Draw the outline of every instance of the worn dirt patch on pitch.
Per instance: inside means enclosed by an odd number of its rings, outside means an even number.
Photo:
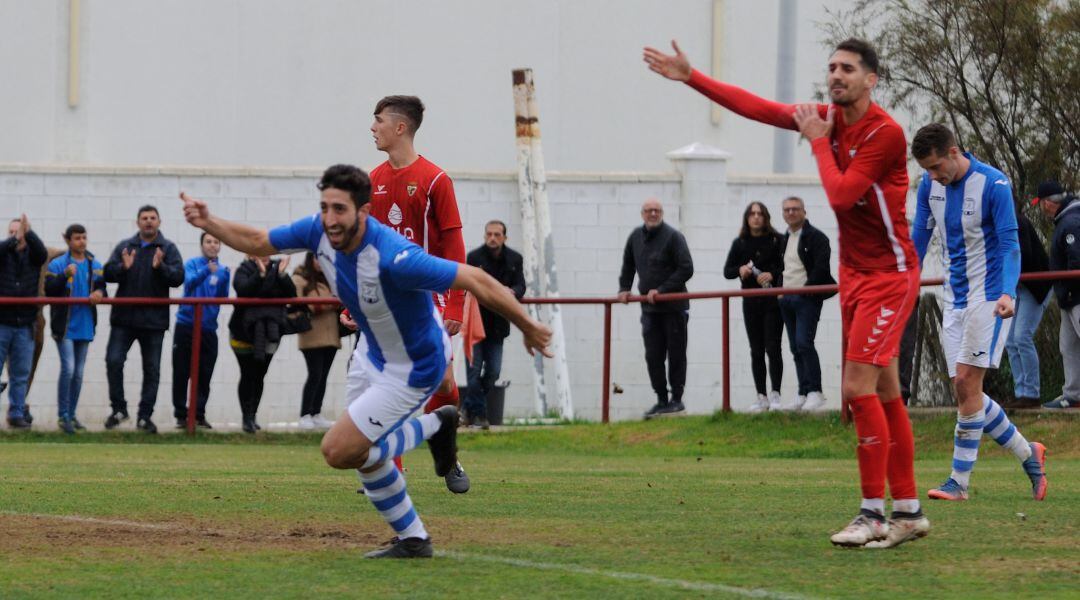
[[[267,549],[312,550],[331,548],[371,548],[391,537],[382,531],[381,535],[356,529],[301,525],[279,525],[277,529],[261,527],[229,527],[218,524],[196,523],[124,521],[104,518],[21,515],[0,515],[0,527],[5,533],[0,539],[0,553],[16,552],[23,555],[47,553],[51,555],[63,554],[67,548],[80,553],[88,548],[123,548],[156,555],[168,554],[178,550],[200,551],[212,547],[217,550],[263,550]]]

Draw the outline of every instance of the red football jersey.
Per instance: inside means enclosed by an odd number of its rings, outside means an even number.
[[[844,124],[842,111],[828,105],[818,105],[820,116],[826,118],[830,109],[834,111],[834,124],[830,137],[816,139],[812,144],[823,186],[838,221],[840,263],[858,271],[887,271],[902,272],[917,268],[918,264],[905,215],[908,180],[906,161],[907,144],[902,128],[877,104],[871,103],[867,113],[854,124]],[[711,79],[695,70],[688,84],[718,103],[743,116],[782,128],[798,130],[793,118],[795,106],[765,100],[737,87]]]
[[[464,243],[461,232],[462,224],[452,181],[442,169],[420,155],[412,164],[396,170],[386,161],[371,171],[371,215],[426,250],[430,255],[465,263]],[[446,318],[462,321],[464,294],[454,290],[447,303]]]

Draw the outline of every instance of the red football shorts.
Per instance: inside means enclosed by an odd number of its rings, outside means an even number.
[[[839,287],[843,333],[848,341],[844,359],[856,362],[886,367],[892,359],[899,356],[900,342],[909,317],[918,299],[919,287],[919,271],[914,269],[903,272],[882,272],[858,271],[841,265]]]

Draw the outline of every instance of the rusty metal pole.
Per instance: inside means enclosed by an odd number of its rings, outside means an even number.
[[[610,378],[611,350],[611,333],[612,305],[610,301],[604,302],[604,338],[602,372],[602,422],[606,424],[609,420],[611,387]]]
[[[722,392],[722,412],[731,412],[730,391],[730,354],[729,331],[729,297],[725,295],[722,299],[722,350],[723,354]]]
[[[513,75],[513,94],[516,124],[516,143],[518,163],[518,188],[522,221],[522,249],[524,274],[528,288],[538,295],[543,295],[540,274],[540,248],[537,236],[535,203],[531,154],[532,150],[531,139],[535,118],[529,116],[528,103],[528,91],[525,84],[525,70],[514,70]],[[543,356],[538,353],[533,358],[534,409],[541,418],[547,414],[547,403]],[[542,310],[539,304],[528,304],[527,309],[531,317],[537,320],[542,320]]]
[[[197,409],[201,342],[203,305],[195,302],[193,312],[192,343],[191,360],[189,374],[189,388],[188,409],[186,423],[186,430],[189,435],[194,435],[196,428],[196,413]]]

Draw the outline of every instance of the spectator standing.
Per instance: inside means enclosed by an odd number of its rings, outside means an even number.
[[[486,429],[488,425],[486,414],[486,397],[500,376],[504,341],[510,330],[509,322],[499,314],[481,305],[480,313],[485,335],[484,339],[474,345],[472,351],[472,361],[467,370],[468,385],[465,402],[466,419],[472,424]],[[507,234],[505,222],[492,220],[485,225],[484,244],[467,254],[467,264],[480,268],[512,292],[519,301],[524,295],[526,287],[523,269],[523,256],[506,245]]]
[[[51,334],[57,345],[60,361],[57,402],[59,428],[70,435],[85,428],[76,417],[76,409],[81,390],[85,362],[89,345],[94,340],[97,321],[96,303],[107,294],[103,267],[87,249],[87,232],[84,226],[72,223],[63,234],[69,251],[50,261],[46,274],[45,293],[51,297],[89,298],[91,305],[73,304],[55,304],[50,307]]]
[[[1017,406],[1035,407],[1041,404],[1040,367],[1038,354],[1034,344],[1033,337],[1038,327],[1049,299],[1052,281],[1020,281],[1017,286],[1014,321],[1006,342],[1010,368],[1014,381],[1014,391]],[[1021,274],[1047,271],[1049,267],[1049,258],[1031,221],[1021,211],[1016,212],[1021,261]]]
[[[220,240],[204,231],[200,237],[201,256],[190,259],[184,264],[184,298],[228,298],[231,273],[228,267],[220,264],[219,257],[221,246]],[[177,312],[173,338],[172,359],[173,376],[172,397],[176,427],[181,430],[186,427],[188,415],[188,388],[193,340],[194,306],[186,304],[180,306]],[[202,309],[196,417],[197,427],[212,429],[205,415],[211,381],[217,360],[218,346],[217,328],[220,305],[207,303]]]
[[[230,345],[239,362],[240,374],[238,394],[242,417],[242,430],[252,435],[261,428],[255,421],[264,386],[264,379],[273,356],[278,348],[285,320],[285,305],[249,306],[237,305],[229,321]],[[268,257],[249,256],[236,270],[234,288],[239,298],[290,298],[296,296],[296,287],[286,271],[289,261],[288,255],[280,260],[272,260]]]
[[[1080,279],[1062,279],[1054,282],[1053,287],[1061,313],[1061,321],[1059,333],[1059,347],[1062,355],[1065,378],[1061,395],[1042,406],[1049,409],[1080,408]],[[1067,195],[1057,181],[1045,181],[1039,185],[1037,197],[1034,202],[1039,204],[1045,215],[1053,219],[1055,227],[1050,247],[1049,266],[1051,271],[1080,269],[1080,200],[1074,195]]]
[[[627,303],[635,274],[638,278],[638,293],[647,298],[641,304],[641,320],[647,368],[652,387],[657,397],[657,402],[645,415],[646,420],[658,416],[684,412],[683,395],[686,377],[687,328],[689,313],[689,300],[659,302],[655,299],[658,294],[687,292],[686,283],[693,275],[693,263],[685,238],[681,233],[663,221],[663,206],[657,198],[649,198],[643,203],[641,211],[643,226],[633,230],[626,243],[619,281],[619,301]],[[667,378],[665,378],[665,357],[667,361]]]
[[[816,411],[824,408],[825,400],[822,394],[821,367],[815,344],[816,332],[823,302],[836,292],[826,295],[785,295],[778,302],[795,365],[798,382],[798,393],[784,408],[788,410]],[[828,237],[807,221],[804,200],[794,196],[785,199],[782,204],[783,217],[788,226],[782,242],[784,248],[783,261],[782,288],[796,288],[811,285],[827,285],[836,283],[830,272],[831,247]]]
[[[109,322],[111,327],[106,356],[108,385],[112,413],[105,422],[106,429],[112,429],[129,418],[124,391],[123,371],[128,352],[135,341],[139,342],[143,377],[137,417],[137,427],[150,434],[157,433],[157,428],[151,419],[156,401],[160,375],[160,363],[164,333],[169,327],[169,305],[162,304],[153,306],[113,305]],[[106,282],[119,283],[115,297],[136,297],[169,298],[169,288],[182,286],[184,279],[184,267],[180,253],[175,244],[160,234],[160,218],[158,210],[149,204],[138,209],[136,223],[139,230],[137,234],[117,244],[104,268]]]
[[[339,306],[330,304],[312,304],[307,306],[311,314],[311,329],[298,333],[298,346],[304,357],[307,368],[307,378],[303,387],[299,426],[303,430],[329,429],[334,422],[323,417],[321,413],[329,373],[337,353],[341,347],[338,317]],[[305,257],[304,263],[295,269],[292,278],[298,296],[303,298],[314,297],[330,298],[334,297],[321,267],[314,254],[309,252]]]
[[[0,310],[0,371],[10,356],[8,425],[15,429],[28,429],[30,424],[25,417],[25,401],[31,368],[34,345],[33,326],[40,310],[37,305],[11,305]],[[9,223],[9,238],[0,243],[0,296],[17,297],[37,297],[41,268],[47,258],[46,248],[41,240],[31,229],[28,219],[25,214]]]
[[[781,280],[784,266],[784,238],[772,227],[770,213],[762,202],[750,202],[745,210],[739,235],[733,242],[724,269],[724,276],[728,279],[740,278],[742,289],[759,289],[773,286]],[[744,322],[751,350],[752,372],[758,397],[750,408],[751,413],[781,409],[780,393],[783,370],[781,351],[783,323],[777,298],[773,296],[743,297],[742,302]],[[766,392],[766,356],[768,356],[768,372],[771,388]]]

